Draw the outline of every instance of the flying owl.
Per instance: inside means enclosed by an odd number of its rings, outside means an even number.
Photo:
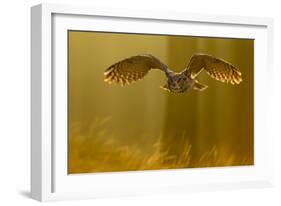
[[[159,59],[152,55],[148,54],[138,55],[127,58],[116,63],[106,69],[104,73],[105,77],[104,81],[110,83],[120,83],[122,86],[134,82],[143,78],[152,69],[157,69],[165,73],[167,78],[167,82],[162,88],[171,92],[176,93],[182,93],[187,92],[194,89],[195,90],[201,91],[205,90],[208,86],[198,82],[195,78],[199,75],[201,71],[205,70],[211,77],[219,81],[227,83],[231,83],[232,85],[239,84],[242,80],[242,75],[240,71],[235,67],[231,64],[221,59],[205,54],[194,54],[190,60],[188,66],[182,71],[178,73],[172,71],[166,64],[162,63]]]

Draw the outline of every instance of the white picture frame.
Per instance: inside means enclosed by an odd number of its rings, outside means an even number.
[[[41,4],[31,8],[31,78],[32,108],[31,121],[32,125],[31,134],[31,197],[40,201],[46,201],[106,197],[125,195],[203,191],[219,189],[229,189],[259,187],[268,187],[273,185],[273,134],[271,129],[270,120],[274,113],[270,110],[271,90],[271,80],[273,76],[273,19],[266,18],[192,14],[186,13],[165,13],[146,11],[119,10],[78,6],[47,4]],[[142,33],[186,34],[197,36],[255,38],[255,82],[254,87],[255,115],[255,166],[193,169],[136,172],[78,175],[67,175],[66,167],[67,149],[65,144],[67,111],[64,107],[67,103],[66,96],[66,75],[65,71],[67,55],[66,50],[66,32],[69,29]],[[154,24],[161,24],[158,30],[154,30]],[[170,30],[164,29],[169,25]],[[192,27],[193,29],[185,30]]]

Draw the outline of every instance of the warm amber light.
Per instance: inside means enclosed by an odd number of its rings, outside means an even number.
[[[124,34],[95,32],[68,31],[68,133],[69,143],[68,174],[78,173],[168,169],[202,167],[252,165],[254,160],[253,110],[254,106],[253,100],[254,48],[254,40],[244,39],[211,38],[180,36],[150,35]],[[175,71],[180,71],[187,66],[189,60],[194,53],[204,53],[220,58],[232,63],[242,72],[243,81],[238,85],[234,86],[216,81],[203,72],[198,77],[199,81],[209,86],[205,91],[192,91],[188,93],[178,94],[168,92],[158,87],[165,84],[166,79],[164,74],[157,70],[150,71],[148,75],[134,84],[122,87],[105,83],[103,74],[106,68],[120,60],[138,54],[152,54],[164,62]]]

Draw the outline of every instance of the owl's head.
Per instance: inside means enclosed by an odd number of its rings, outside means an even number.
[[[168,79],[167,83],[163,86],[160,88],[167,90],[171,92],[178,93],[184,92],[186,91],[188,86],[187,81],[187,77],[184,75],[180,74],[176,74],[168,78]]]

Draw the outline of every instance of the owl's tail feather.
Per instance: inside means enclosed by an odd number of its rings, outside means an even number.
[[[199,82],[195,80],[195,84],[193,86],[194,91],[195,90],[202,91],[208,88],[208,86],[200,83]]]

